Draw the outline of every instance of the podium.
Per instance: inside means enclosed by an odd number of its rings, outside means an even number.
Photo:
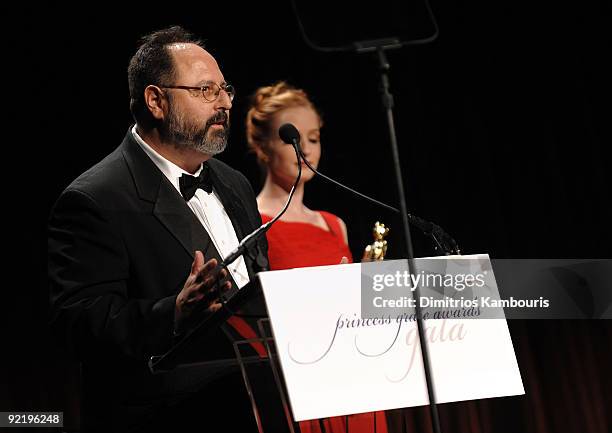
[[[259,433],[275,433],[332,432],[336,433],[353,431],[370,432],[405,433],[400,421],[394,421],[403,415],[399,412],[386,414],[381,411],[376,413],[349,415],[339,417],[315,419],[301,422],[296,422],[293,418],[282,371],[273,338],[269,318],[258,320],[258,329],[260,338],[235,341],[234,346],[246,389],[250,399],[253,413]],[[254,344],[260,344],[266,348],[266,357],[252,357],[250,347]]]
[[[401,260],[366,264],[352,264],[265,272],[258,274],[258,284],[230,299],[226,308],[208,318],[181,342],[164,355],[151,360],[150,369],[185,368],[184,355],[192,344],[205,337],[206,329],[219,325],[255,293],[263,292],[270,319],[257,320],[258,337],[233,341],[234,358],[200,362],[201,367],[224,365],[239,367],[258,432],[351,431],[351,425],[358,421],[362,425],[371,419],[371,432],[403,433],[401,424],[387,418],[397,416],[397,409],[428,405],[428,399],[423,372],[422,359],[418,356],[420,344],[408,301],[412,292],[407,287],[379,288],[381,282],[392,282],[384,275],[397,275],[406,262]],[[464,317],[431,315],[426,322],[427,342],[431,355],[435,391],[438,403],[525,394],[507,325],[503,316]],[[455,258],[436,258],[421,262],[422,268],[453,275],[459,272],[484,273],[485,293],[498,293],[488,255]],[[363,307],[381,304],[380,296],[398,300],[394,308],[373,312]],[[455,294],[440,292],[435,288],[431,293],[443,300]],[[253,355],[253,347],[258,347],[259,355]]]
[[[260,338],[241,340],[234,342],[234,347],[246,390],[250,400],[253,414],[258,428],[259,433],[269,432],[290,433],[300,432],[299,428],[293,420],[287,396],[285,385],[269,323],[269,319],[259,319],[258,327]],[[265,348],[266,356],[253,357],[250,353],[253,344],[260,344]]]

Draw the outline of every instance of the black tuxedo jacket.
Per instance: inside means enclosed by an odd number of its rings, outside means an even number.
[[[213,256],[214,245],[181,196],[140,147],[129,130],[121,145],[103,160],[76,179],[61,195],[54,207],[49,222],[49,251],[48,264],[51,294],[52,327],[63,335],[82,361],[84,430],[122,430],[173,406],[182,396],[201,389],[202,385],[191,372],[175,371],[167,374],[151,375],[145,365],[151,355],[164,353],[173,342],[175,300],[189,273],[196,249],[202,250],[207,260]],[[244,176],[220,161],[211,158],[209,163],[215,190],[232,222],[237,235],[240,240],[261,224],[253,190]],[[250,277],[260,270],[253,259],[245,257]],[[259,253],[267,258],[267,244],[264,238],[257,246]],[[202,352],[220,350],[216,342],[202,348]]]

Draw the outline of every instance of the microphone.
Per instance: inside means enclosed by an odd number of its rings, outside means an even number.
[[[355,190],[321,173],[311,165],[305,157],[299,145],[300,137],[298,130],[291,123],[285,123],[279,129],[279,135],[282,141],[288,144],[292,144],[299,154],[298,163],[301,167],[299,156],[305,163],[315,174],[344,189],[362,198],[393,211],[399,213],[399,209],[377,200]],[[433,240],[435,248],[442,251],[447,255],[454,254],[461,255],[457,242],[439,226],[412,214],[408,214],[408,221],[419,229]]]
[[[298,160],[301,155],[302,159],[303,157],[300,145],[300,135],[298,130],[293,124],[289,123],[285,123],[280,127],[278,132],[281,139],[284,143],[293,145],[299,155]]]
[[[226,267],[237,259],[242,255],[262,237],[270,228],[286,211],[293,197],[296,188],[301,178],[302,171],[299,146],[300,136],[294,125],[288,123],[282,125],[279,129],[279,135],[284,142],[293,145],[298,163],[298,173],[295,181],[291,189],[287,200],[284,206],[281,210],[275,217],[252,232],[243,238],[239,244],[221,263],[219,269]]]

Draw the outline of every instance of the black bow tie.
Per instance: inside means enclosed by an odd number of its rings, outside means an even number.
[[[179,179],[179,183],[180,191],[185,200],[188,201],[193,197],[197,189],[199,188],[209,193],[211,193],[213,189],[213,185],[210,173],[210,169],[205,163],[199,175],[200,176],[192,176],[184,173]]]

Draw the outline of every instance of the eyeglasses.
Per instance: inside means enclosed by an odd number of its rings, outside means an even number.
[[[208,102],[213,102],[217,100],[220,94],[221,90],[226,92],[230,100],[230,103],[234,99],[236,91],[233,85],[225,83],[219,85],[213,82],[210,82],[198,87],[188,86],[158,86],[162,88],[181,89],[195,91],[199,91],[204,100]]]

